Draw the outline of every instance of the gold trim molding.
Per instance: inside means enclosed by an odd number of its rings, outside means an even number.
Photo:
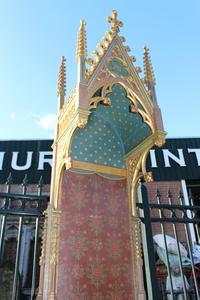
[[[126,177],[126,171],[127,170],[118,168],[107,166],[105,166],[97,164],[83,162],[81,161],[71,160],[71,168],[80,169],[91,171],[96,173],[100,173],[116,175],[117,176]]]

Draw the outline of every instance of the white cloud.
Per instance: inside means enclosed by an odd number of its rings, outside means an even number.
[[[41,116],[37,116],[37,120],[36,122],[41,128],[45,129],[49,129],[51,130],[55,128],[56,120],[56,115],[54,114],[48,114]]]
[[[11,120],[15,120],[16,118],[16,114],[17,113],[13,112],[12,113],[11,112],[9,116]]]

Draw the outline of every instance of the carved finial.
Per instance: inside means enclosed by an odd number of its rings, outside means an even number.
[[[136,57],[134,56],[129,56],[129,57],[132,62],[136,62]]]
[[[137,66],[139,67],[135,67],[137,73],[141,73],[142,71],[141,67]]]
[[[110,43],[109,39],[107,37],[104,37],[103,36],[102,41],[106,48],[107,47],[108,47]]]
[[[154,74],[151,60],[149,52],[149,50],[145,45],[144,47],[144,53],[143,60],[144,68],[145,80],[147,84],[149,83],[153,85],[154,87],[156,83]]]
[[[92,52],[92,53],[94,57],[96,62],[98,62],[99,61],[101,57],[100,53],[96,50]]]
[[[77,61],[81,58],[86,59],[87,55],[87,39],[85,26],[86,24],[87,23],[83,20],[80,21],[80,26],[78,34],[77,49],[76,53],[76,57]]]
[[[117,34],[120,31],[120,27],[124,26],[123,25],[123,23],[117,19],[117,17],[118,15],[116,10],[112,10],[112,14],[109,18],[108,16],[108,21],[111,25],[111,31],[113,34],[113,36]]]
[[[123,44],[126,40],[124,36],[120,36],[120,39]]]
[[[61,61],[60,67],[59,69],[58,84],[57,95],[59,98],[59,109],[61,109],[63,107],[65,95],[66,95],[66,67],[65,62],[66,60],[64,56],[62,56]]]
[[[99,49],[100,55],[103,55],[106,49],[106,47],[102,44],[97,44],[97,48]]]

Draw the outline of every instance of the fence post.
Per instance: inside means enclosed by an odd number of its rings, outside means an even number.
[[[141,219],[141,227],[142,241],[144,261],[146,280],[147,287],[148,297],[149,300],[157,300],[161,299],[160,297],[160,293],[157,279],[156,274],[156,270],[155,255],[153,237],[152,233],[151,220],[149,205],[148,198],[147,189],[141,182],[138,187],[138,203],[142,204],[142,209],[139,209],[139,215]]]

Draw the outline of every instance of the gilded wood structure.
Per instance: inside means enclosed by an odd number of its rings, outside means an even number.
[[[124,44],[126,39],[118,34],[123,24],[118,18],[117,13],[114,9],[108,20],[110,28],[93,53],[93,58],[88,58],[87,51],[86,22],[81,20],[79,31],[76,56],[78,69],[77,83],[70,96],[65,100],[66,88],[66,75],[65,58],[62,57],[59,74],[58,91],[58,115],[55,140],[53,146],[53,163],[50,204],[47,213],[48,222],[45,231],[43,245],[41,273],[39,292],[37,299],[53,300],[74,299],[78,296],[82,299],[112,299],[116,295],[121,299],[145,299],[145,293],[143,285],[142,262],[140,247],[140,235],[139,224],[135,202],[135,192],[137,184],[142,176],[148,181],[152,181],[152,175],[146,169],[146,159],[149,151],[154,145],[162,146],[165,140],[160,110],[157,103],[155,89],[155,80],[148,48],[144,47],[144,78],[140,77],[141,68],[134,65],[136,58],[129,55],[130,48]],[[109,243],[104,245],[104,236],[99,235],[101,225],[96,230],[92,238],[88,237],[90,228],[85,230],[88,236],[77,240],[82,251],[76,255],[79,276],[81,276],[81,261],[85,267],[82,271],[84,275],[77,280],[75,285],[67,279],[74,270],[74,265],[71,270],[67,270],[71,262],[67,256],[66,273],[62,273],[62,265],[64,261],[63,253],[68,253],[68,248],[75,247],[74,241],[75,237],[68,238],[65,228],[71,228],[68,221],[73,222],[72,214],[78,219],[78,230],[80,235],[82,217],[84,225],[84,205],[91,200],[85,213],[94,207],[89,217],[99,222],[110,210],[111,206],[99,206],[98,198],[103,199],[102,189],[113,195],[107,198],[108,203],[110,198],[118,205],[117,201],[126,201],[122,199],[116,200],[119,194],[125,199],[127,194],[127,209],[125,203],[122,209],[127,210],[128,223],[120,221],[124,225],[118,228],[119,232],[126,223],[128,227],[121,234],[126,231],[127,238],[130,248],[131,258],[126,260],[131,267],[129,282],[131,287],[126,295],[125,286],[128,280],[123,278],[121,289],[117,289],[118,282],[114,274],[110,274],[101,264],[98,259],[107,259],[107,254],[100,256],[96,245],[95,256],[84,253],[84,249],[89,249],[93,238],[95,242],[103,243],[104,251]],[[114,255],[116,248],[112,248],[112,257],[108,256],[108,263],[111,269],[122,255],[124,245],[118,244],[120,250]],[[106,234],[110,235],[108,220],[112,217],[114,231],[118,216],[112,209],[110,216],[103,222],[103,228],[107,228]],[[101,266],[99,273],[92,273],[88,260],[93,261],[92,268]],[[66,274],[65,286],[70,282],[68,287],[60,286],[61,274]],[[89,194],[83,197],[82,188],[88,188]],[[76,200],[76,211],[69,206]],[[73,193],[72,202],[66,200],[71,197],[69,193]],[[88,284],[86,279],[83,284],[83,278],[88,278]],[[64,297],[60,290],[65,290]],[[70,187],[75,183],[74,190]],[[85,261],[80,259],[85,255]],[[67,209],[71,213],[67,215]],[[80,192],[80,197],[76,196]],[[109,241],[113,240],[110,236]],[[81,198],[83,202],[79,203]],[[100,213],[101,209],[104,213]]]

